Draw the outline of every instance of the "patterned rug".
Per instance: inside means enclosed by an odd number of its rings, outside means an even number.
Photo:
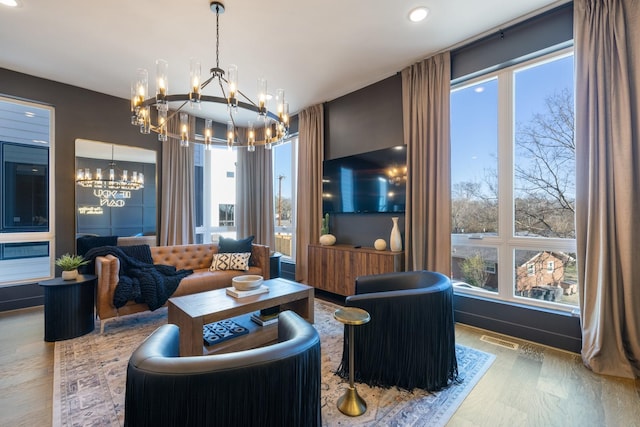
[[[89,334],[75,339],[56,342],[55,346],[53,426],[122,426],[124,418],[124,404],[126,368],[130,355],[142,340],[167,320],[166,307],[153,312],[141,313],[123,317],[107,324],[104,334],[99,334],[99,328]],[[333,318],[333,313],[339,306],[316,299],[315,306],[315,326],[321,335],[322,363],[322,426],[444,426],[471,390],[492,364],[495,357],[490,354],[460,345],[456,346],[460,375],[463,381],[439,392],[431,393],[420,390],[409,392],[394,388],[386,389],[356,384],[358,392],[368,404],[366,414],[356,418],[347,417],[338,411],[336,403],[346,388],[346,382],[334,374],[339,365],[342,353],[343,326]]]

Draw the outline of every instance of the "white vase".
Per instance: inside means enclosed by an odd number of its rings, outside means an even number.
[[[61,276],[63,280],[74,280],[76,279],[78,274],[78,270],[76,268],[75,270],[63,271],[62,272],[62,276]]]
[[[390,250],[394,252],[398,252],[402,251],[402,241],[400,233],[398,226],[398,217],[392,217],[393,225],[390,236]]]

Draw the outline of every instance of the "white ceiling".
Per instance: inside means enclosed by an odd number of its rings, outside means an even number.
[[[331,100],[395,74],[408,65],[513,21],[566,2],[566,0],[323,0],[273,0],[269,1],[229,0],[225,2],[226,12],[220,16],[220,67],[226,69],[230,63],[239,66],[239,88],[253,98],[258,76],[267,77],[270,92],[284,87],[292,115],[308,106]],[[199,58],[203,65],[203,76],[215,63],[215,14],[209,10],[209,0],[111,0],[98,2],[85,0],[19,0],[20,8],[10,8],[0,5],[0,67],[124,98],[129,98],[131,81],[137,68],[148,68],[150,77],[150,91],[154,91],[155,59],[162,58],[169,62],[169,93],[187,93],[190,57]],[[408,21],[408,12],[419,4],[431,9],[428,18],[419,24]]]

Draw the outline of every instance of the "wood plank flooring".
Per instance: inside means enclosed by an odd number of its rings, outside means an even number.
[[[565,352],[463,325],[456,325],[456,338],[459,343],[495,354],[497,359],[450,420],[448,426],[564,426],[605,426],[617,427],[640,426],[640,380],[629,380],[596,375],[583,367],[579,355]],[[0,426],[51,426],[54,344],[44,342],[44,311],[42,307],[0,313]],[[514,350],[480,340],[483,334],[518,344],[519,348]]]
[[[51,426],[52,414],[53,371],[54,359],[54,343],[44,342],[44,307],[37,307],[0,313],[0,426]]]

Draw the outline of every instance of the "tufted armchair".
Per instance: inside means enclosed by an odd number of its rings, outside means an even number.
[[[179,330],[175,324],[163,325],[148,337],[133,353],[128,363],[125,400],[125,426],[181,426],[321,426],[320,393],[321,378],[320,339],[315,328],[292,311],[285,311],[279,315],[278,330],[278,343],[264,347],[231,353],[205,356],[179,357]]]
[[[356,295],[346,297],[345,305],[365,309],[371,316],[371,322],[354,329],[355,358],[354,362],[355,380],[374,386],[396,386],[406,389],[420,388],[432,391],[445,387],[457,378],[458,372],[455,351],[455,337],[453,307],[453,289],[449,278],[437,272],[423,271],[412,271],[356,277]],[[342,362],[337,373],[344,377],[348,377],[348,328],[345,328],[345,335]]]

